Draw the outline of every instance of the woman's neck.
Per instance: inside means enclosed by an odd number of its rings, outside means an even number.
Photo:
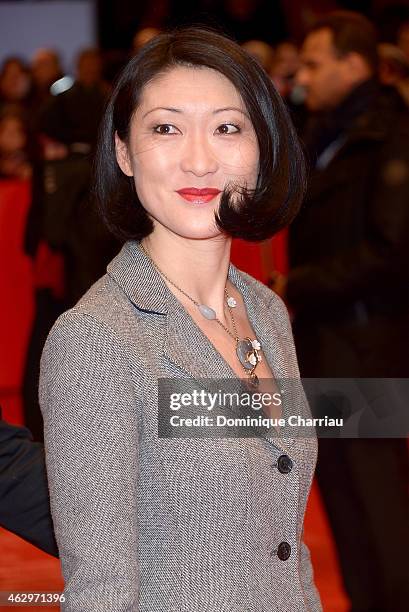
[[[207,239],[189,239],[169,233],[159,235],[154,232],[140,242],[159,269],[176,285],[196,301],[211,307],[219,314],[223,316],[225,300],[224,290],[228,274],[230,259],[231,239],[223,236]],[[172,288],[179,299],[184,295]]]

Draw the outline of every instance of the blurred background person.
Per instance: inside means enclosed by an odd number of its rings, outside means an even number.
[[[296,45],[289,41],[284,41],[275,46],[274,55],[272,64],[269,70],[270,75],[276,88],[284,98],[289,98],[294,85],[294,81],[299,65],[299,51]]]
[[[13,426],[2,419],[2,410],[0,405],[0,498],[2,502],[0,508],[0,526],[14,533],[52,555],[58,556],[58,549],[55,539],[50,509],[48,487],[43,446],[33,441],[30,431],[25,427]]]
[[[34,54],[31,61],[31,74],[32,82],[29,100],[31,115],[30,119],[34,130],[39,130],[38,122],[45,104],[49,102],[52,97],[51,87],[57,81],[63,77],[63,71],[60,58],[56,50],[43,48],[37,50]]]
[[[31,69],[34,86],[39,89],[48,90],[52,83],[61,78],[63,71],[61,65],[61,60],[57,52],[52,49],[42,48],[35,51],[31,61]]]
[[[132,54],[136,54],[140,49],[143,46],[152,39],[156,35],[160,34],[161,30],[156,27],[151,26],[149,27],[145,27],[137,30],[132,40]]]
[[[389,88],[394,88],[408,107],[409,105],[409,60],[400,48],[395,45],[388,43],[383,43],[378,45],[379,63],[379,78],[382,85]]]
[[[25,122],[24,114],[16,108],[12,106],[6,106],[0,112],[0,179],[15,179],[24,180],[30,178],[32,173],[30,143],[28,128]]]
[[[75,149],[89,154],[96,141],[99,123],[109,91],[109,87],[103,79],[102,72],[102,59],[99,49],[90,48],[84,50],[79,53],[76,64],[76,75],[75,82],[65,91],[52,97],[43,111],[39,127],[42,134],[53,140],[61,143],[67,146],[72,150],[75,143]]]
[[[397,45],[401,50],[409,62],[409,20],[401,24],[398,30],[397,37]]]
[[[72,87],[51,98],[44,108],[39,121],[40,138],[43,148],[43,159],[36,165],[33,186],[33,199],[28,218],[25,243],[26,251],[34,260],[36,277],[36,312],[27,353],[22,393],[25,421],[36,440],[43,440],[43,425],[38,402],[38,381],[40,357],[48,333],[59,314],[74,305],[81,295],[105,272],[106,266],[119,249],[118,243],[105,229],[97,213],[90,193],[93,151],[96,143],[99,125],[109,89],[102,77],[102,62],[100,52],[96,49],[86,49],[78,54],[76,79]]]
[[[268,74],[270,72],[274,59],[274,51],[271,45],[270,45],[264,41],[258,40],[250,40],[243,43],[242,47],[260,63]]]
[[[6,105],[12,104],[24,110],[27,103],[31,85],[31,82],[29,70],[25,63],[18,57],[8,57],[3,63],[0,72],[0,109]]]
[[[375,29],[367,19],[355,13],[339,12],[326,16],[312,28],[303,43],[297,81],[305,88],[307,108],[312,112],[303,137],[312,165],[307,198],[302,210],[290,229],[290,270],[288,278],[275,274],[273,288],[284,296],[294,311],[294,332],[301,372],[304,377],[409,377],[409,313],[408,273],[409,181],[409,129],[407,112],[382,92],[377,79],[378,61]],[[407,489],[408,461],[406,439],[321,439],[316,474],[337,546],[345,586],[353,612],[403,612],[408,606],[408,500]],[[391,549],[391,541],[399,543]]]
[[[297,82],[295,78],[300,64],[299,53],[299,49],[295,43],[290,41],[282,41],[274,48],[274,58],[269,73],[275,86],[285,101],[297,130],[300,131],[306,120],[306,108],[304,104],[304,91]]]

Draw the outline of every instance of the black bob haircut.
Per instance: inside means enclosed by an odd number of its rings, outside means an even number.
[[[143,87],[156,77],[178,66],[203,67],[214,69],[229,79],[239,92],[253,124],[259,145],[259,172],[255,190],[250,191],[243,187],[227,186],[222,194],[219,208],[215,216],[217,226],[227,235],[255,242],[269,238],[292,221],[300,208],[305,191],[305,167],[302,149],[284,104],[267,74],[257,61],[232,40],[217,32],[203,27],[189,26],[156,36],[131,59],[118,78],[101,125],[95,161],[95,192],[102,217],[113,234],[121,240],[141,240],[153,231],[153,223],[137,197],[133,178],[124,175],[117,164],[115,150],[115,131],[123,142],[128,143],[131,120],[140,100]]]

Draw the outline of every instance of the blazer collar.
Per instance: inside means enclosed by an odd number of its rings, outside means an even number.
[[[158,315],[167,322],[158,329],[158,342],[162,337],[162,347],[163,355],[185,373],[186,378],[232,379],[238,381],[236,374],[196,324],[171,291],[136,241],[127,241],[120,252],[108,266],[107,272],[123,290],[134,305],[139,311]],[[290,366],[290,358],[285,351],[285,343],[279,341],[279,337],[282,333],[277,326],[270,309],[270,300],[266,299],[257,287],[257,281],[239,270],[230,262],[228,274],[230,280],[241,292],[252,327],[263,348],[263,352],[274,374],[277,379],[287,379],[296,377]],[[264,436],[267,440],[285,451],[295,440],[285,433],[285,438]],[[198,361],[198,352],[201,357]]]
[[[119,253],[107,267],[107,272],[121,287],[128,297],[139,310],[165,315],[174,310],[175,305],[175,299],[173,294],[168,288],[162,277],[157,271],[143,251],[137,241],[127,241]],[[242,291],[247,291],[247,283],[234,265],[230,263],[229,270],[229,279]]]
[[[140,247],[138,241],[128,241],[123,246],[120,252],[110,263],[107,268],[107,272],[118,284],[137,309],[154,313],[166,315],[168,311],[169,291],[164,281]]]

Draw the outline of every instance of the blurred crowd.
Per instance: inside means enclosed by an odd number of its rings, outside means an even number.
[[[312,28],[302,41],[284,40],[273,46],[264,40],[247,40],[242,46],[263,65],[288,107],[305,149],[310,171],[307,195],[303,209],[289,230],[289,275],[271,269],[270,286],[285,299],[293,314],[293,330],[303,377],[409,377],[408,340],[409,185],[408,124],[409,86],[409,21],[399,24],[393,41],[377,40],[374,25],[356,13],[327,15]],[[29,65],[17,57],[7,58],[0,70],[0,177],[4,180],[32,179],[32,196],[24,247],[33,260],[36,277],[36,314],[29,349],[23,390],[26,422],[38,440],[42,438],[42,422],[37,400],[39,358],[48,332],[59,313],[73,305],[99,276],[120,246],[104,231],[91,199],[92,154],[97,140],[98,126],[112,83],[103,76],[113,71],[104,67],[104,58],[98,49],[86,49],[79,54],[74,77],[67,76],[56,51],[42,48],[35,53]],[[354,612],[403,611],[408,604],[407,555],[407,451],[404,439],[354,440],[320,440],[317,477],[338,549],[344,584]],[[129,57],[160,32],[153,26],[136,32]],[[393,521],[392,536],[387,531]]]
[[[0,178],[26,178],[31,176],[34,163],[40,158],[49,159],[66,156],[74,143],[83,143],[83,150],[95,143],[100,116],[114,77],[111,65],[104,66],[104,55],[97,49],[85,49],[77,56],[75,76],[66,75],[60,58],[56,50],[43,48],[35,52],[30,62],[14,56],[5,59],[0,69]],[[253,39],[243,43],[244,48],[258,60],[270,75],[277,89],[292,109],[302,115],[303,109],[303,90],[295,78],[300,65],[300,45],[290,40],[284,40],[273,46],[263,40]],[[394,88],[409,105],[409,21],[398,29],[395,42],[378,43],[379,57],[378,78],[385,87]],[[155,27],[146,27],[136,32],[130,54],[134,53],[153,36],[161,31]],[[121,56],[117,69],[126,59]],[[104,74],[109,74],[109,80],[104,79]]]
[[[77,60],[75,81],[72,77],[65,75],[58,54],[53,49],[39,49],[34,55],[29,65],[19,57],[8,57],[0,68],[0,177],[5,178],[24,178],[31,175],[34,163],[41,159],[50,159],[68,154],[70,146],[77,141],[91,146],[95,142],[99,120],[110,86],[102,79],[102,61],[100,52],[96,49],[86,49],[80,53]]]

